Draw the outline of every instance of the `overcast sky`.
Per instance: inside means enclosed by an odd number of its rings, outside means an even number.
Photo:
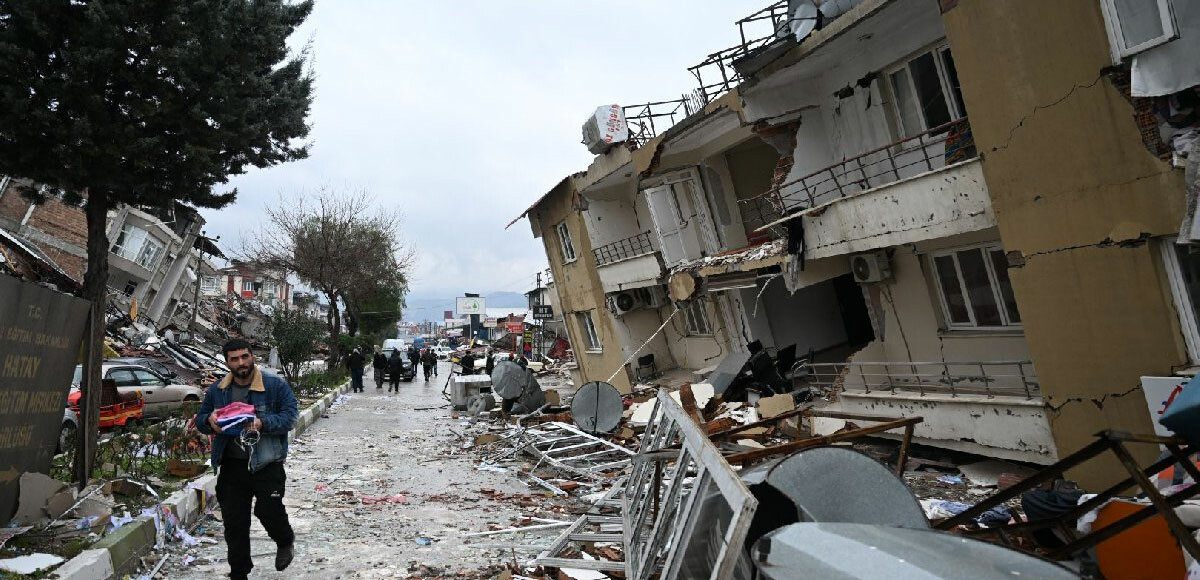
[[[230,182],[241,192],[235,206],[206,213],[208,235],[220,235],[222,248],[235,249],[243,231],[261,226],[265,204],[321,186],[368,189],[379,204],[401,208],[406,216],[405,236],[419,255],[410,290],[413,297],[457,296],[464,292],[525,291],[533,287],[534,273],[546,268],[543,248],[523,219],[505,232],[504,226],[567,174],[586,169],[593,156],[580,143],[582,122],[597,106],[614,103],[628,105],[678,98],[696,85],[686,68],[739,41],[735,21],[768,5],[769,0],[561,0],[422,2],[399,0],[318,0],[312,17],[297,37],[299,45],[311,38],[317,90],[310,118],[312,150],[310,159],[241,175]]]

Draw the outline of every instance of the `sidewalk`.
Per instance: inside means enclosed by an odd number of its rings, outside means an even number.
[[[402,383],[399,395],[376,388],[368,375],[365,394],[354,394],[311,431],[293,443],[287,465],[288,482],[286,503],[297,536],[296,557],[288,571],[276,572],[273,566],[275,546],[256,519],[251,530],[255,568],[251,577],[267,579],[300,578],[405,577],[411,574],[431,576],[492,577],[486,567],[511,558],[498,552],[464,544],[457,538],[461,533],[486,529],[489,523],[505,528],[521,517],[512,502],[498,501],[478,491],[484,487],[507,493],[527,493],[531,490],[511,475],[477,471],[475,453],[457,450],[458,421],[449,420],[449,408],[441,393],[450,366],[442,362],[439,376],[426,383],[419,377],[411,383]],[[159,576],[182,580],[219,578],[228,573],[220,520],[210,519],[196,536],[214,538],[218,543],[185,548],[173,545],[170,558]],[[419,545],[420,538],[434,539],[432,546]]]

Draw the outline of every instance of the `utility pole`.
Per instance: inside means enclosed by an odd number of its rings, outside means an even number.
[[[536,360],[540,360],[543,356],[544,342],[544,320],[535,318],[538,333],[536,340]],[[542,294],[542,274],[540,271],[536,273],[535,298],[535,306],[534,311],[536,312],[538,306],[541,306]]]

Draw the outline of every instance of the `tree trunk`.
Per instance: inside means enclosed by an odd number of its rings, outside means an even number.
[[[336,292],[327,292],[326,294],[330,302],[327,320],[329,326],[330,342],[329,340],[330,358],[327,365],[327,370],[333,371],[339,362],[340,358],[339,346],[341,318],[339,309],[337,304],[338,296]]]
[[[107,306],[108,255],[107,220],[108,201],[106,192],[91,190],[87,194],[86,212],[87,230],[87,269],[84,279],[84,298],[91,302],[90,317],[85,338],[85,355],[83,364],[82,391],[74,475],[80,490],[86,487],[93,471],[99,436],[99,420],[101,397],[101,367],[104,345],[105,317]]]

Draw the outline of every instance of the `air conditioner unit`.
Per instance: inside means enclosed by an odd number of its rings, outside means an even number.
[[[628,140],[629,132],[622,106],[614,105],[599,107],[585,122],[582,127],[583,143],[592,154],[603,154],[615,144]]]
[[[659,308],[667,304],[669,300],[665,287],[661,286],[653,286],[651,287],[638,289],[643,293],[643,300],[646,308]]]
[[[869,283],[882,281],[891,278],[890,262],[885,251],[879,251],[854,255],[850,259],[850,266],[856,282],[861,283]]]
[[[610,310],[617,316],[621,316],[631,311],[636,310],[645,306],[644,296],[636,290],[626,291],[619,292],[611,295],[607,298]]]

